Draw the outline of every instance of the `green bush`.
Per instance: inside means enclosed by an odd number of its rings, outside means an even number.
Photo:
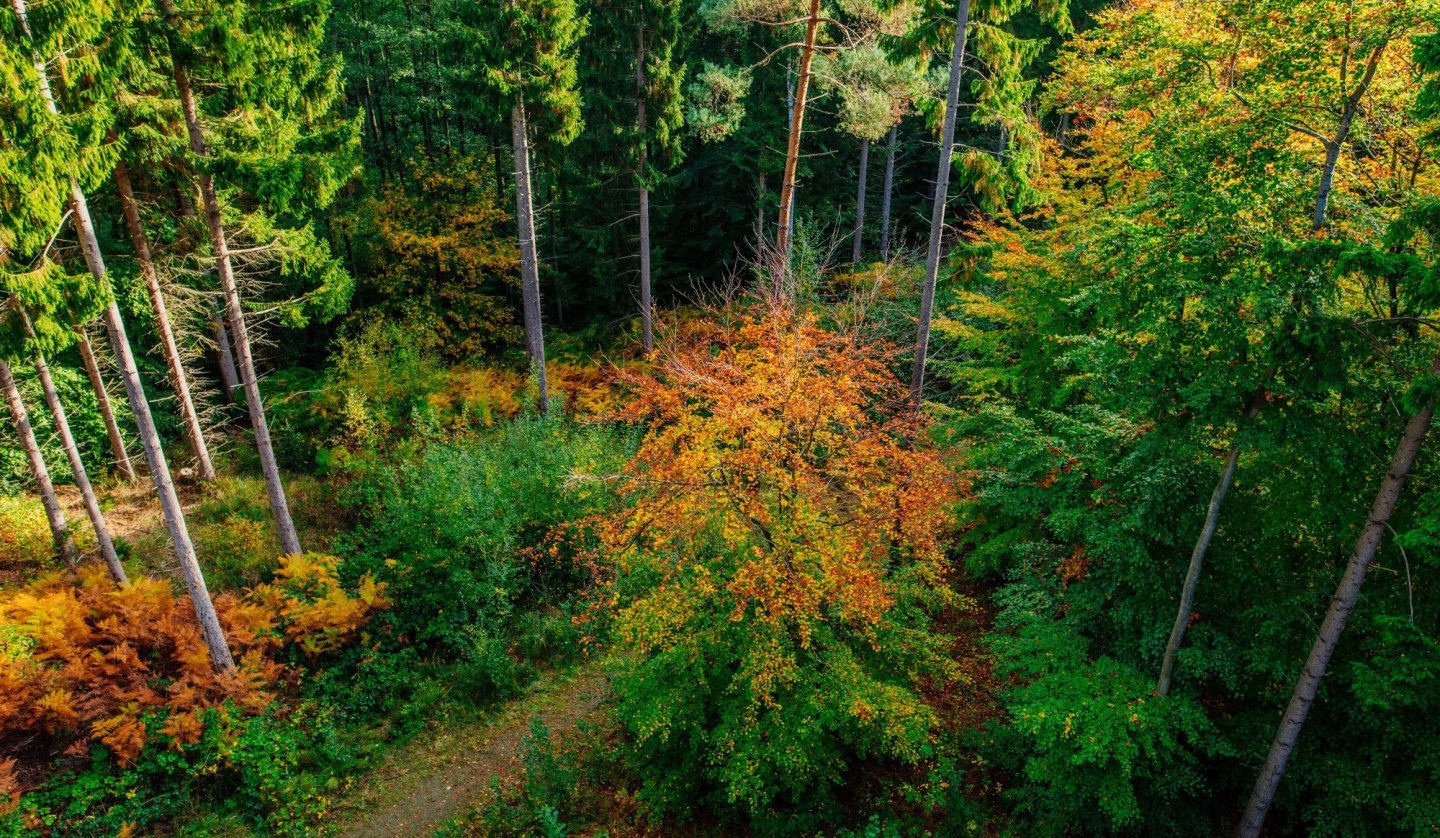
[[[351,484],[347,500],[361,511],[362,524],[349,539],[350,573],[373,572],[389,585],[395,608],[387,617],[397,635],[446,660],[499,666],[513,638],[520,635],[527,652],[550,655],[573,640],[573,633],[558,625],[558,611],[587,578],[573,560],[573,539],[547,539],[555,529],[605,509],[613,497],[607,483],[570,480],[573,473],[603,474],[616,471],[632,446],[628,434],[602,426],[573,424],[558,420],[520,419],[484,433],[433,446],[411,460],[378,469]],[[526,610],[549,608],[552,618],[520,617]],[[503,690],[511,678],[497,670],[495,688]]]

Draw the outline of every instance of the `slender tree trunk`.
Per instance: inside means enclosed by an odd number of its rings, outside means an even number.
[[[1332,656],[1355,605],[1370,564],[1373,560],[1433,418],[1434,407],[1427,407],[1409,419],[1350,558],[1293,692],[1236,833],[1243,838],[1254,838],[1260,834],[1265,818]],[[1432,374],[1440,373],[1440,355],[1432,365]]]
[[[205,438],[191,394],[188,378],[168,316],[167,307],[158,276],[153,263],[126,165],[121,159],[116,166],[114,177],[120,196],[126,226],[140,265],[169,371],[172,387],[177,395],[186,436],[196,461],[199,479],[203,482],[212,482],[215,478],[215,472]]]
[[[969,0],[960,0],[957,11],[955,40],[950,64],[949,83],[933,202],[930,235],[918,326],[918,331],[911,385],[911,400],[917,412],[923,398],[924,380],[935,288],[939,265],[949,181],[951,170],[955,128],[971,4]]]
[[[191,543],[180,503],[148,404],[118,305],[112,301],[105,311],[106,323],[141,440],[184,580],[214,667],[218,671],[233,671],[234,663]],[[87,264],[96,282],[104,288],[108,285],[103,258],[84,194],[77,183],[71,182],[71,197],[75,226]],[[59,113],[50,92],[44,65],[37,59],[35,63],[45,104],[51,113]],[[25,0],[11,0],[24,26],[26,22]]]
[[[806,28],[803,42],[790,122],[785,166],[781,187],[776,249],[777,258],[788,261],[792,230],[793,196],[807,94],[820,17],[820,0],[810,0],[806,17]],[[776,270],[774,280],[776,297],[780,295],[783,270]],[[778,264],[777,269],[787,267]]]
[[[61,402],[47,363],[42,353],[37,350],[33,351],[33,363],[40,381],[45,400],[50,410],[55,428],[68,459],[74,481],[81,494],[83,505],[95,532],[100,553],[113,579],[122,586],[128,584],[128,578],[117,554],[93,487],[68,422],[68,418]],[[22,311],[21,316],[33,341],[34,335],[30,329],[28,320]]]
[[[218,318],[213,321],[214,327],[214,335],[217,351],[218,367],[226,402],[231,404],[235,403],[235,392],[240,388],[239,375],[235,365],[228,329],[225,325],[223,318]]]
[[[881,242],[880,246],[882,259],[888,261],[890,256],[891,224],[891,216],[892,198],[897,148],[898,123],[891,127],[887,144],[886,165],[881,207],[882,223]]]
[[[78,560],[78,552],[69,533],[67,524],[36,437],[11,369],[7,362],[0,358],[0,389],[3,389],[7,405],[20,442],[29,463],[46,515],[55,549],[69,567],[74,568]]]
[[[862,256],[868,169],[868,162],[870,143],[869,139],[862,139],[860,153],[855,220],[855,224],[852,248],[852,263],[857,264],[861,261]]]
[[[512,139],[515,167],[514,173],[521,262],[523,309],[527,355],[538,389],[538,408],[541,415],[548,415],[549,405],[545,353],[533,212],[527,120],[523,101],[518,99],[511,112]]]
[[[1167,695],[1170,688],[1177,654],[1188,628],[1200,576],[1208,549],[1217,529],[1221,507],[1231,485],[1241,451],[1240,434],[1259,412],[1265,400],[1264,386],[1257,389],[1243,415],[1236,432],[1236,436],[1227,454],[1221,477],[1213,492],[1201,532],[1194,546],[1182,591],[1181,600],[1164,655],[1161,671],[1154,694],[1161,697]],[[1267,383],[1273,376],[1272,372],[1264,378]]]
[[[134,483],[137,478],[122,436],[102,373],[89,336],[85,327],[77,327],[77,347],[88,378],[97,400],[97,404],[106,428],[108,438],[112,453],[115,458],[117,470],[124,481]]]
[[[645,51],[644,26],[639,28],[636,62],[636,99],[639,152],[637,179],[639,205],[640,267],[640,298],[643,351],[648,355],[653,349],[653,304],[652,300],[648,174],[648,144],[647,140],[645,74],[644,69]]]
[[[225,301],[228,324],[238,358],[238,364],[273,519],[276,525],[282,549],[286,555],[300,554],[302,550],[288,505],[266,418],[240,297],[234,276],[217,196],[211,175],[203,170],[198,173],[198,181],[220,282]],[[208,152],[199,121],[197,109],[186,66],[177,59],[173,61],[174,74],[192,151],[203,158]],[[171,0],[160,0],[161,8],[173,24],[176,15]]]

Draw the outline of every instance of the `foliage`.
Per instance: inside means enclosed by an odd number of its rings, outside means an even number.
[[[500,198],[487,180],[482,158],[450,156],[412,159],[403,181],[386,185],[362,208],[363,228],[373,230],[374,242],[369,252],[367,274],[359,290],[370,324],[380,315],[403,318],[412,325],[406,346],[454,359],[467,359],[520,345],[521,335],[508,299],[518,287],[519,257],[513,238],[502,232],[511,219],[498,205]]]
[[[51,535],[42,505],[38,499],[26,496],[14,496],[0,495],[0,519],[6,523],[0,530],[0,565],[23,565],[32,563],[49,556],[52,550]]]
[[[7,640],[0,666],[7,701],[0,709],[0,732],[8,753],[40,761],[57,752],[82,756],[93,742],[106,746],[122,766],[133,764],[156,731],[180,745],[197,743],[205,731],[205,711],[225,707],[227,712],[258,713],[268,705],[283,667],[273,657],[288,640],[309,656],[332,650],[353,636],[376,609],[385,607],[382,585],[364,578],[355,596],[342,590],[334,573],[338,559],[305,555],[280,559],[277,583],[263,585],[242,597],[221,594],[215,601],[232,648],[237,651],[240,667],[234,674],[213,672],[190,605],[159,580],[140,578],[125,587],[116,587],[99,568],[85,568],[74,580],[50,575],[8,594],[0,604],[0,632]]]
[[[584,544],[584,532],[545,541],[551,530],[605,509],[611,497],[603,486],[568,481],[571,473],[604,470],[618,463],[628,447],[626,435],[606,428],[575,425],[559,420],[518,419],[493,430],[428,448],[412,459],[378,469],[350,488],[351,501],[359,507],[364,520],[353,538],[355,556],[347,565],[348,573],[369,572],[387,583],[396,609],[387,616],[399,641],[451,660],[473,664],[482,680],[475,688],[508,692],[520,674],[508,655],[509,632],[520,611],[542,605],[561,606],[589,577],[577,561]]]
[[[923,425],[904,407],[881,350],[819,327],[811,315],[778,310],[745,317],[708,343],[671,347],[654,373],[634,376],[635,401],[619,415],[647,427],[646,440],[619,478],[632,508],[599,527],[602,549],[615,568],[608,595],[615,603],[617,715],[633,740],[633,768],[644,781],[642,796],[657,812],[684,815],[698,799],[759,818],[776,805],[811,811],[831,804],[843,771],[858,758],[913,762],[928,754],[934,715],[913,691],[922,680],[951,678],[926,611],[959,602],[946,585],[945,514],[959,487],[937,454],[918,444]]]

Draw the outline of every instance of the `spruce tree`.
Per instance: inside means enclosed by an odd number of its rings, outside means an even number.
[[[531,121],[544,128],[549,141],[563,147],[575,139],[582,127],[577,77],[577,46],[588,25],[572,0],[490,0],[460,7],[458,39],[470,71],[464,83],[468,99],[486,118],[509,120],[511,129],[527,361],[538,390],[538,411],[548,414],[549,404],[534,218],[531,170]]]
[[[588,95],[584,103],[586,132],[604,145],[617,147],[625,172],[615,173],[633,180],[638,206],[640,305],[643,350],[648,354],[653,348],[653,314],[650,191],[662,180],[664,170],[679,163],[681,157],[680,134],[684,116],[681,89],[685,70],[678,56],[681,37],[681,4],[676,0],[595,0],[586,7],[590,26],[583,48],[586,58],[582,79]],[[633,70],[629,78],[615,70],[614,55],[633,52]]]
[[[94,62],[90,46],[107,32],[115,32],[125,24],[109,16],[110,8],[85,5],[65,8],[62,14],[46,20],[47,27],[36,31],[29,25],[25,0],[11,0],[15,15],[6,17],[6,30],[0,43],[16,45],[31,56],[31,82],[22,86],[30,101],[18,108],[27,121],[8,123],[9,130],[38,140],[17,186],[34,200],[16,214],[2,201],[4,237],[10,241],[40,245],[63,220],[61,208],[67,202],[96,294],[108,299],[103,313],[173,546],[214,668],[218,671],[232,671],[235,665],[195,553],[129,342],[121,312],[111,293],[104,261],[83,187],[104,180],[114,153],[102,141],[109,129],[104,109],[95,107],[61,119],[44,56],[64,54],[71,63],[91,58],[89,68],[102,77],[105,68]]]

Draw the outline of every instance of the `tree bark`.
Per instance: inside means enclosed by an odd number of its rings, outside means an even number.
[[[211,174],[202,170],[197,177],[225,304],[228,324],[238,358],[238,365],[271,510],[283,552],[287,555],[298,555],[302,550],[290,511],[269,431],[245,322],[243,308],[234,276],[218,199]],[[178,58],[172,58],[173,70],[192,152],[199,157],[207,156],[208,150],[198,117],[198,111],[186,67]],[[171,0],[159,0],[161,9],[172,23],[177,17]]]
[[[1257,415],[1265,400],[1265,391],[1262,385],[1254,394],[1242,417],[1236,432],[1236,437],[1227,455],[1220,479],[1213,492],[1201,532],[1194,546],[1182,591],[1181,600],[1164,655],[1160,674],[1154,694],[1161,697],[1166,696],[1170,688],[1177,654],[1188,628],[1200,576],[1205,558],[1217,528],[1221,507],[1232,483],[1241,450],[1239,436],[1244,427]],[[1265,377],[1267,383],[1273,376],[1272,372]]]
[[[924,380],[935,288],[940,258],[949,180],[952,166],[955,126],[971,4],[970,0],[960,0],[957,11],[955,40],[950,65],[949,82],[933,201],[931,226],[918,326],[918,331],[910,392],[913,407],[918,411],[923,398]]]
[[[808,88],[820,17],[820,0],[810,0],[806,17],[806,28],[801,53],[790,121],[785,167],[782,179],[776,245],[776,258],[788,263],[792,228],[793,196]],[[781,277],[787,264],[775,265],[774,290],[777,297],[781,294]]]
[[[223,318],[218,318],[213,321],[214,329],[214,338],[217,349],[217,361],[226,403],[234,404],[235,399],[235,392],[240,386],[238,373],[236,369],[228,331],[225,326]]]
[[[527,122],[524,104],[518,97],[511,114],[513,152],[515,161],[514,173],[521,262],[523,309],[527,356],[538,390],[538,408],[541,415],[547,415],[549,410],[548,388],[546,378],[546,364],[534,224]]]
[[[891,127],[887,144],[886,165],[881,207],[881,217],[882,227],[880,248],[882,259],[888,261],[890,254],[891,228],[891,209],[897,147],[898,123]]]
[[[137,478],[120,430],[105,382],[86,327],[77,327],[77,347],[88,378],[97,400],[98,407],[105,425],[112,454],[115,458],[116,468],[123,480],[133,483]]]
[[[168,316],[167,307],[157,273],[155,269],[133,191],[126,164],[121,159],[116,166],[114,177],[120,195],[125,223],[140,265],[169,371],[172,387],[177,395],[186,436],[197,463],[198,478],[203,482],[214,482],[215,472],[203,431],[191,394],[188,378]]]
[[[639,156],[637,178],[639,205],[640,268],[640,298],[643,351],[648,355],[653,349],[653,311],[651,279],[650,227],[648,177],[647,169],[648,155],[645,78],[644,67],[645,51],[644,30],[643,26],[639,28],[636,62],[636,94],[637,122],[639,138]]]
[[[41,451],[11,369],[7,362],[0,358],[0,387],[4,392],[6,402],[22,448],[25,452],[45,511],[55,549],[69,567],[74,568],[78,560],[78,552],[69,533],[67,524]]]
[[[857,264],[861,261],[863,245],[863,237],[867,186],[868,164],[870,141],[862,138],[860,153],[855,222],[852,250],[852,263]]]
[[[105,311],[106,323],[141,440],[182,574],[214,669],[224,672],[234,671],[234,662],[196,557],[161,443],[155,427],[118,305],[112,301]],[[71,198],[75,226],[86,262],[95,281],[104,287],[108,285],[103,258],[84,194],[77,182],[71,181]],[[50,113],[59,113],[50,92],[43,63],[37,58],[35,62],[45,103]],[[24,27],[26,25],[25,0],[11,0]]]
[[[1346,98],[1339,123],[1334,137],[1326,143],[1326,157],[1321,175],[1312,225],[1317,233],[1327,226],[1328,203],[1333,185],[1333,179],[1344,144],[1347,140],[1361,101],[1372,83],[1382,56],[1388,42],[1382,42],[1370,54],[1362,77],[1355,90]]]
[[[40,381],[45,400],[51,413],[55,428],[68,459],[74,481],[81,494],[83,505],[95,532],[100,553],[113,579],[121,585],[128,585],[128,578],[117,554],[96,495],[68,422],[68,418],[61,402],[47,363],[42,353],[37,350],[32,353],[33,363]],[[30,327],[26,319],[27,332]]]
[[[1370,564],[1373,560],[1432,421],[1434,410],[1433,405],[1410,417],[1368,515],[1366,523],[1357,541],[1278,728],[1237,830],[1240,838],[1254,838],[1260,834],[1267,813],[1334,651],[1339,642],[1349,616],[1354,608]],[[1440,355],[1432,365],[1432,375],[1440,372]]]

